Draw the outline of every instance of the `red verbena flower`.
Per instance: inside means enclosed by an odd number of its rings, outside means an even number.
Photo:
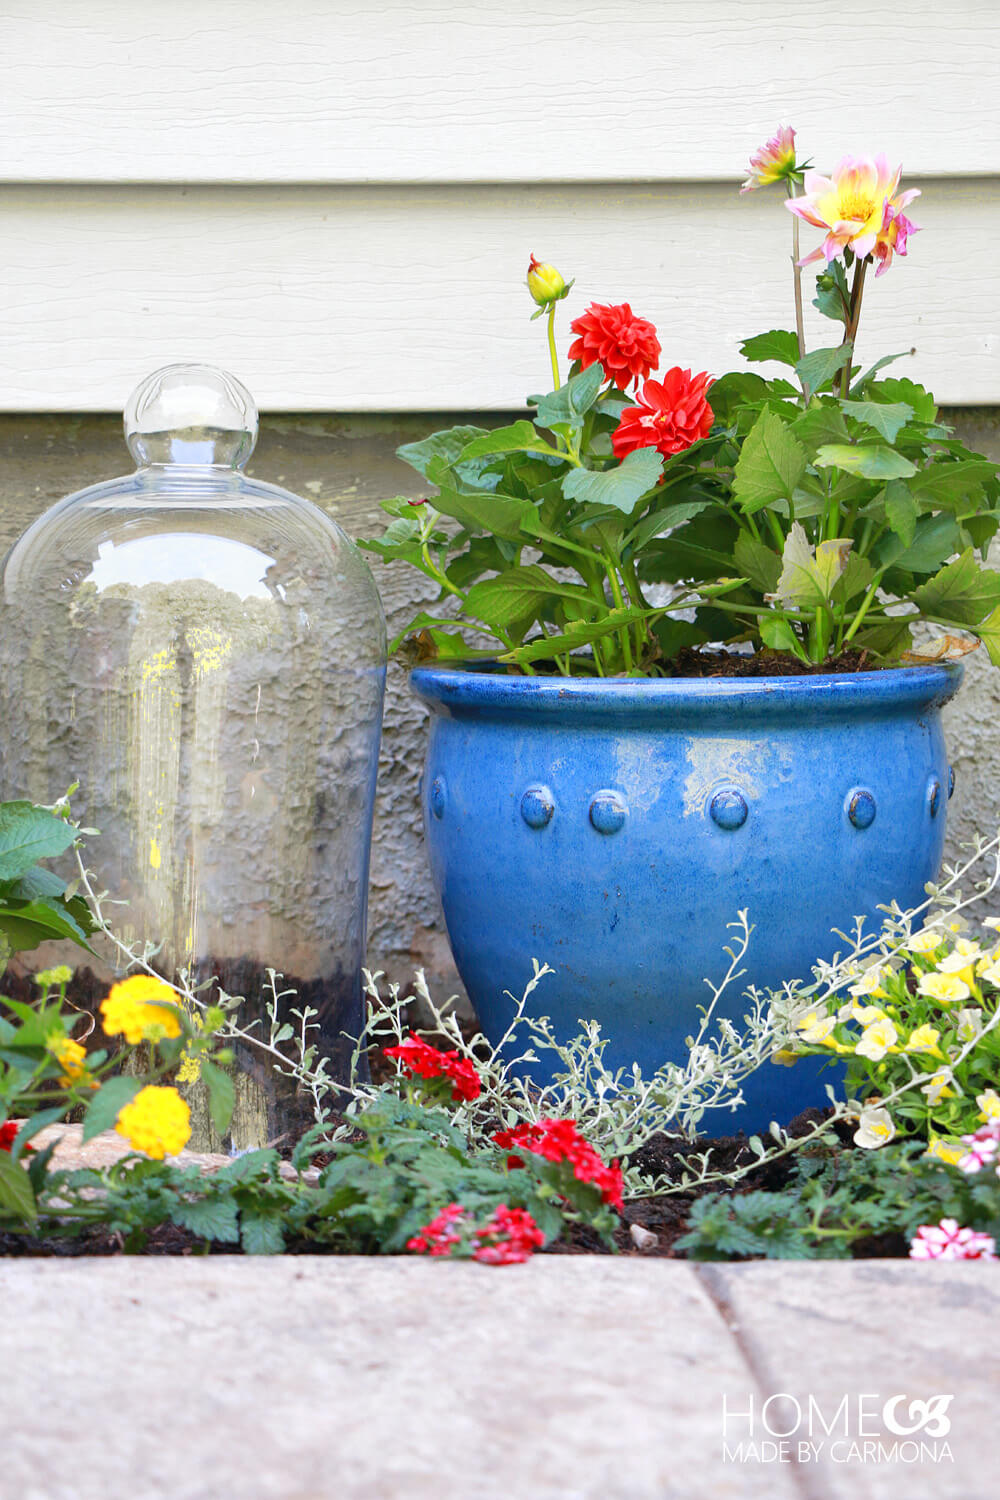
[[[710,434],[714,413],[706,398],[706,391],[713,381],[705,371],[693,377],[690,371],[674,367],[666,373],[661,381],[647,380],[635,405],[626,409],[612,438],[613,451],[619,459],[640,448],[653,447],[666,457],[682,452]]]
[[[0,1126],[0,1150],[10,1153],[14,1142],[23,1122],[24,1121],[8,1120]],[[22,1150],[29,1153],[34,1149],[27,1144]]]
[[[511,1209],[505,1204],[500,1204],[487,1225],[476,1231],[476,1238],[481,1242],[473,1252],[473,1258],[483,1263],[501,1265],[520,1263],[529,1259],[536,1249],[544,1244],[544,1235],[528,1211],[521,1209]]]
[[[386,1049],[385,1054],[388,1058],[397,1059],[414,1076],[430,1079],[441,1077],[448,1079],[451,1083],[453,1101],[463,1100],[470,1101],[478,1097],[481,1091],[480,1079],[472,1062],[462,1056],[455,1050],[443,1052],[429,1045],[418,1038],[411,1036],[398,1046]]]
[[[459,1203],[451,1203],[407,1242],[406,1248],[415,1253],[427,1253],[435,1257],[449,1256],[456,1245],[461,1243],[462,1235],[455,1231],[455,1224],[465,1216],[465,1209]]]
[[[636,384],[658,366],[661,350],[654,324],[633,314],[629,304],[601,305],[594,303],[582,315],[571,322],[571,330],[579,336],[568,350],[571,360],[580,362],[582,370],[600,362],[606,376],[619,389],[624,390],[633,379]]]
[[[623,1207],[623,1176],[617,1160],[607,1167],[598,1152],[580,1135],[574,1120],[544,1120],[536,1123],[526,1122],[512,1129],[495,1134],[492,1139],[504,1149],[520,1148],[553,1163],[568,1162],[577,1181],[595,1186],[604,1202],[619,1210]],[[516,1168],[525,1166],[520,1154],[510,1154],[507,1167]]]

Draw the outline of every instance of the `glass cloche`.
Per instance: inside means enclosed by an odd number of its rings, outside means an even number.
[[[258,416],[251,394],[232,376],[208,366],[172,365],[144,379],[125,407],[125,435],[137,472],[72,494],[45,513],[16,543],[3,565],[0,595],[0,792],[51,804],[77,781],[73,815],[98,830],[87,857],[115,903],[107,911],[123,939],[162,944],[155,961],[165,974],[183,967],[245,999],[241,1021],[262,1015],[269,967],[279,971],[289,1006],[314,1006],[333,1078],[345,1078],[351,1037],[360,1032],[371,823],[385,675],[385,624],[378,593],[362,555],[339,527],[311,502],[240,472],[255,446]],[[254,1146],[311,1122],[311,1111],[281,1076],[247,1050],[240,1054],[232,1145]]]

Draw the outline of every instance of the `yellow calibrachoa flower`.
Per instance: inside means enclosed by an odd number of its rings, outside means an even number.
[[[803,1042],[810,1044],[824,1043],[836,1026],[836,1018],[827,1016],[815,1011],[810,1011],[796,1023],[796,1028],[801,1035]]]
[[[174,991],[163,982],[149,975],[137,974],[115,984],[101,1006],[104,1030],[110,1035],[123,1034],[128,1043],[135,1045],[144,1040],[156,1041],[165,1038],[177,1038],[181,1033],[180,1018]]]
[[[863,1026],[869,1025],[876,1021],[887,1018],[884,1010],[877,1006],[862,1006],[857,1000],[853,1000],[838,1011],[838,1018],[843,1021],[854,1021]]]
[[[980,1110],[980,1118],[985,1122],[1000,1120],[1000,1097],[994,1089],[988,1089],[976,1097],[976,1102]]]
[[[797,1063],[799,1055],[793,1050],[782,1048],[773,1053],[771,1057],[771,1062],[777,1066],[792,1067]]]
[[[919,992],[944,1004],[950,1004],[970,998],[972,992],[967,982],[958,975],[938,972],[932,972],[921,975],[918,985]]]
[[[939,1045],[940,1035],[939,1030],[928,1024],[923,1024],[914,1029],[905,1045],[905,1052],[926,1052],[937,1056],[941,1056]]]
[[[933,952],[943,944],[943,933],[931,929],[925,928],[911,935],[906,945],[907,949],[910,953],[921,955]]]
[[[855,997],[871,996],[882,998],[886,998],[886,991],[884,985],[890,972],[880,965],[875,965],[864,972],[855,984],[849,987],[848,993]]]
[[[67,1087],[82,1079],[86,1072],[86,1049],[63,1033],[56,1033],[46,1039],[46,1048],[61,1066],[64,1072],[58,1081],[62,1086]]]
[[[958,1041],[963,1044],[973,1041],[982,1031],[982,1011],[976,1007],[967,1007],[959,1010],[956,1017],[957,1025],[956,1032]]]
[[[174,1087],[148,1085],[143,1088],[119,1113],[115,1128],[136,1149],[157,1160],[181,1152],[191,1135],[190,1108]]]
[[[966,1147],[961,1143],[954,1143],[943,1138],[933,1138],[930,1143],[925,1154],[940,1160],[949,1165],[957,1165],[958,1161],[966,1154]]]
[[[853,1137],[855,1144],[864,1149],[875,1149],[890,1142],[895,1137],[895,1128],[888,1110],[884,1107],[864,1109],[860,1115],[858,1128]]]
[[[872,1061],[880,1061],[898,1041],[898,1034],[895,1026],[887,1018],[872,1023],[865,1028],[855,1048],[855,1053]]]
[[[959,938],[954,947],[953,951],[937,961],[936,966],[938,973],[946,975],[957,975],[971,988],[975,982],[976,965],[982,953],[980,945],[967,939]]]
[[[1000,961],[991,956],[977,965],[977,972],[980,978],[985,980],[993,986],[1000,987]]]
[[[950,1087],[953,1076],[949,1068],[945,1067],[937,1070],[920,1089],[927,1096],[928,1104],[933,1107],[943,1100],[956,1096],[955,1090]]]

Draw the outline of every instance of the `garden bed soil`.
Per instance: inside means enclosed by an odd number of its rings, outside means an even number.
[[[627,1201],[612,1253],[595,1232],[582,1225],[569,1225],[561,1238],[541,1253],[552,1255],[607,1255],[615,1253],[632,1258],[685,1258],[673,1246],[687,1231],[691,1207],[698,1197],[722,1189],[717,1181],[702,1189],[679,1195],[641,1197]],[[207,1242],[173,1224],[163,1224],[148,1232],[142,1249],[126,1248],[123,1237],[98,1227],[69,1238],[54,1236],[40,1238],[0,1232],[0,1257],[21,1258],[109,1257],[127,1253],[148,1256],[243,1255],[240,1246]],[[714,1170],[727,1173],[747,1164],[752,1158],[746,1135],[740,1134],[688,1143],[666,1135],[653,1137],[635,1156],[640,1167],[652,1176],[675,1172],[677,1156],[711,1151]],[[763,1163],[741,1179],[732,1191],[737,1195],[757,1190],[779,1190],[787,1184],[792,1170],[790,1157]],[[901,1258],[907,1255],[907,1244],[900,1234],[887,1234],[857,1243],[853,1248],[854,1258]],[[808,1109],[787,1127],[793,1137],[808,1133],[823,1117],[823,1112]],[[327,1254],[312,1241],[290,1241],[284,1254]],[[850,1144],[850,1134],[837,1127],[845,1146]],[[317,1167],[329,1158],[316,1157]]]

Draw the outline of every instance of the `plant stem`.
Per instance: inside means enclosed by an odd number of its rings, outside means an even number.
[[[799,228],[799,216],[792,214],[792,234],[793,248],[792,252],[794,299],[797,338],[800,359],[804,358],[807,352],[805,342],[800,259]],[[788,181],[788,194],[791,199],[797,196],[796,184],[792,181]],[[803,382],[803,403],[807,405],[811,394],[807,385]]]
[[[605,565],[615,606],[620,609],[625,609],[625,602],[614,559],[604,554]],[[616,633],[622,645],[626,672],[631,674],[633,667],[633,659],[629,628],[627,624]]]
[[[859,324],[865,276],[870,256],[856,262],[851,291],[849,320],[845,328],[845,335],[841,346],[855,343]],[[849,393],[851,376],[852,354],[845,364],[841,376],[841,398],[846,399]]]
[[[551,362],[553,381],[553,389],[558,390],[561,385],[555,339],[554,324],[556,305],[554,301],[549,303],[547,321],[548,343]]]

